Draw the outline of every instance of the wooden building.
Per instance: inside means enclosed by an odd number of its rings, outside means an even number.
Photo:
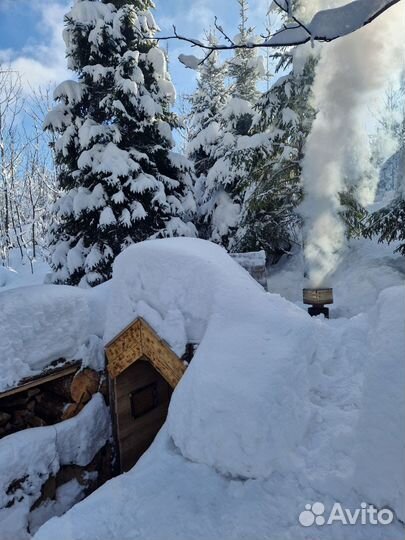
[[[138,318],[106,345],[107,367],[110,379],[110,400],[121,471],[128,471],[148,448],[166,419],[170,399],[173,391],[186,369],[186,365],[154,331],[143,319]]]
[[[185,371],[188,361],[193,357],[193,346],[188,344],[184,358],[180,359],[143,319],[136,319],[106,346],[107,363],[105,372],[97,372],[83,365],[81,361],[70,362],[61,358],[52,362],[37,375],[21,381],[13,387],[0,393],[0,440],[23,430],[54,425],[76,416],[92,398],[94,394],[101,393],[111,411],[115,435],[114,448],[108,443],[96,452],[87,465],[63,464],[55,474],[44,475],[40,495],[31,503],[30,512],[57,499],[57,490],[72,479],[82,486],[85,497],[118,472],[128,471],[148,448],[165,421],[172,392]],[[22,478],[15,478],[8,488],[7,494],[32,474],[36,474],[35,467]],[[17,497],[7,501],[8,507],[18,503]],[[112,467],[118,460],[119,467]]]

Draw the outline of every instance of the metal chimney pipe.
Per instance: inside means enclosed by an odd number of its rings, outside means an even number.
[[[308,313],[312,316],[316,316],[322,314],[327,318],[329,318],[329,308],[324,306],[326,305],[333,304],[333,288],[317,288],[311,289],[306,287],[303,291],[303,302],[307,305],[312,305],[308,309]]]

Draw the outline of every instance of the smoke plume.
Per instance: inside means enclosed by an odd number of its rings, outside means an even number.
[[[303,166],[303,178],[305,199],[300,210],[305,220],[304,233],[304,247],[307,275],[311,287],[329,286],[328,279],[338,264],[345,245],[345,230],[339,215],[340,209],[339,193],[350,187],[356,188],[360,202],[364,204],[371,202],[376,185],[376,176],[370,164],[369,139],[365,120],[370,113],[368,107],[371,100],[380,93],[394,72],[404,66],[405,0],[403,0],[367,26],[334,42],[322,45],[313,88],[313,104],[318,113],[307,141]],[[312,12],[330,6],[330,2],[308,0]],[[345,3],[341,1],[333,5]]]

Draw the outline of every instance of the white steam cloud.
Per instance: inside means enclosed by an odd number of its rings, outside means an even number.
[[[365,119],[369,115],[368,104],[385,86],[395,71],[404,66],[405,60],[404,36],[405,32],[405,0],[403,0],[368,26],[334,42],[322,45],[314,83],[314,105],[318,113],[307,141],[303,166],[303,177],[305,196],[301,211],[305,220],[304,233],[304,248],[307,276],[311,287],[329,286],[328,279],[338,264],[345,245],[345,231],[339,215],[340,208],[339,193],[352,186],[356,188],[360,201],[365,204],[372,201],[376,185],[376,176],[370,164],[369,142]],[[330,2],[310,0],[311,10],[329,8]],[[340,1],[333,4],[348,3]]]

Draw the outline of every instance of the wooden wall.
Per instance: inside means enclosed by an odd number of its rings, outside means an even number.
[[[122,472],[128,471],[149,447],[166,419],[172,389],[162,376],[158,373],[148,361],[138,360],[113,380],[114,386],[115,420],[117,440],[119,449],[120,467]],[[155,385],[156,391],[157,404],[149,411],[134,419],[131,403],[131,395],[140,396],[134,400],[141,411],[142,392],[138,391],[150,385]],[[144,407],[149,409],[150,403],[146,402]],[[150,398],[146,397],[145,402]]]

